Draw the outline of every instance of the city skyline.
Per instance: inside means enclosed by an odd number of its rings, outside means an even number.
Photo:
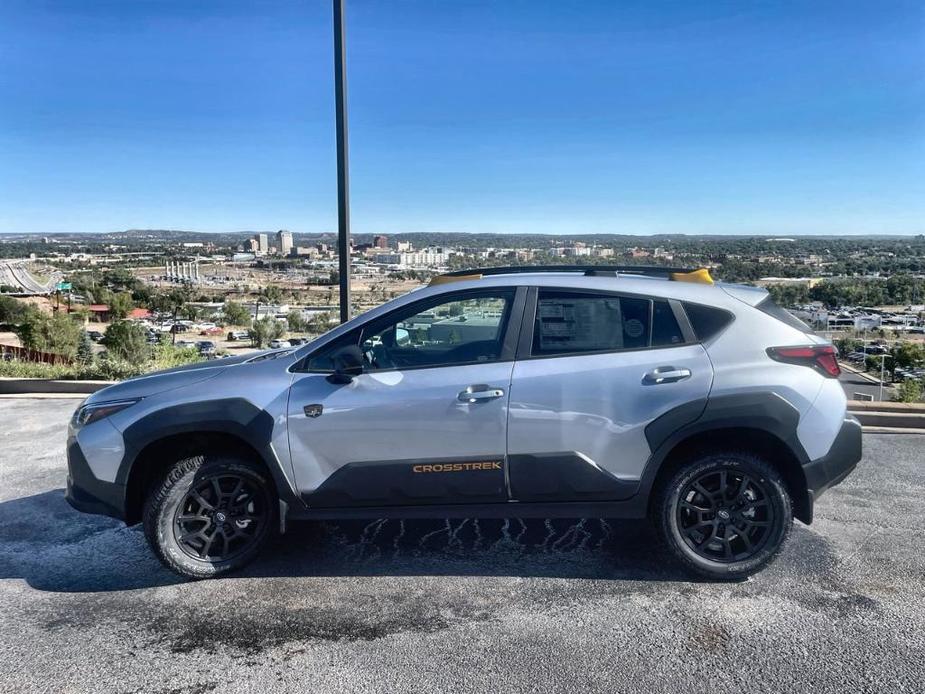
[[[821,3],[773,6],[582,3],[581,11],[554,3],[404,3],[387,6],[354,0],[347,7],[353,231],[366,234],[439,233],[830,235],[913,235],[925,232],[925,84],[921,78],[922,9],[913,3]],[[66,233],[178,228],[202,232],[286,229],[311,235],[336,230],[331,20],[329,3],[73,3],[42,5],[14,0],[0,8],[0,191],[0,233]]]

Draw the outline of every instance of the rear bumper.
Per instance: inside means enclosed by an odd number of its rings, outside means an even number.
[[[65,496],[66,501],[77,510],[86,513],[110,516],[121,520],[125,520],[125,487],[117,483],[102,481],[94,476],[75,437],[69,437],[67,444],[68,474]]]
[[[827,490],[843,481],[855,468],[862,456],[862,443],[861,424],[857,419],[849,415],[844,420],[840,430],[827,454],[803,466],[810,498],[814,502]]]

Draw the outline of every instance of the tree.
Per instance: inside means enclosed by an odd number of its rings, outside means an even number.
[[[891,352],[894,358],[895,365],[900,368],[907,368],[919,366],[925,361],[925,348],[923,345],[906,341],[895,344]]]
[[[200,319],[200,308],[188,303],[182,306],[179,310],[179,313],[184,319],[194,321]]]
[[[17,324],[23,321],[32,309],[27,303],[18,300],[12,297],[0,296],[0,323],[5,324]]]
[[[900,402],[913,403],[919,402],[922,398],[922,387],[919,381],[912,379],[905,379],[898,389],[897,398]]]
[[[150,358],[150,347],[147,342],[147,337],[145,329],[137,323],[126,321],[120,321],[112,324],[108,327],[101,342],[105,345],[111,354],[123,360],[133,364],[139,364],[146,361]]]
[[[291,311],[287,316],[288,329],[293,332],[304,332],[307,326],[307,322],[299,311]]]
[[[254,321],[249,333],[253,346],[259,348],[266,347],[272,340],[281,338],[285,332],[283,325],[272,316],[268,316]]]
[[[76,355],[76,361],[80,364],[85,366],[93,363],[94,355],[92,347],[92,342],[86,330],[81,330]]]
[[[24,347],[29,349],[57,354],[70,358],[75,358],[80,340],[81,327],[65,313],[59,312],[52,315],[45,314],[31,309],[15,330]]]
[[[241,304],[237,302],[228,300],[224,302],[223,309],[224,322],[229,325],[240,326],[249,326],[251,322],[251,318],[250,311]]]
[[[111,315],[114,320],[123,320],[134,307],[132,296],[129,292],[121,292],[112,296],[109,306]]]

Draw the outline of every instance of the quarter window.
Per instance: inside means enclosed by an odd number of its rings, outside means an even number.
[[[668,301],[639,298],[564,292],[540,289],[539,293],[534,326],[532,355],[547,355],[598,352],[666,346],[683,343],[683,337]]]

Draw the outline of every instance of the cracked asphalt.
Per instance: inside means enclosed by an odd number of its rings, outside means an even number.
[[[186,584],[160,566],[147,549],[141,532],[112,520],[76,513],[63,500],[65,426],[76,400],[0,400],[4,426],[0,434],[0,692],[228,693],[245,692],[735,692],[922,692],[925,673],[925,436],[865,435],[865,457],[855,474],[821,499],[813,527],[797,524],[782,557],[767,571],[741,584],[694,583],[674,568],[644,524],[609,521],[381,521],[298,525],[246,572],[219,580]]]

